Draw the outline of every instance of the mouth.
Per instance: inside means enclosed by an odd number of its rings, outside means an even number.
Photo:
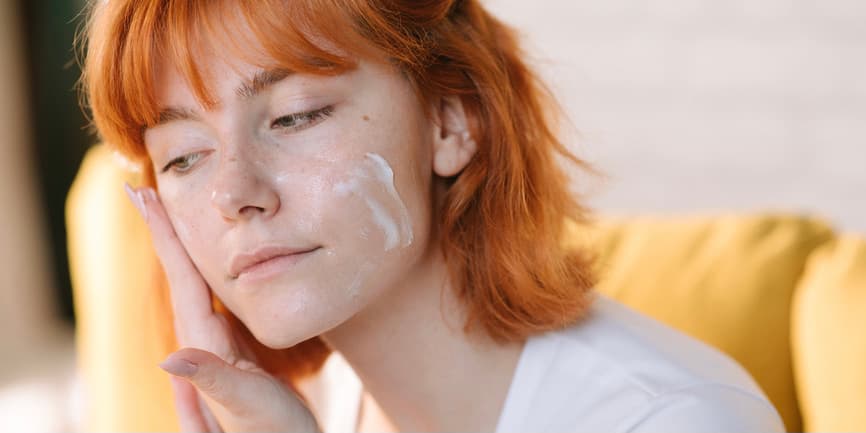
[[[230,268],[230,279],[248,281],[269,279],[287,270],[320,249],[321,246],[311,248],[296,249],[277,247],[269,247],[261,248],[251,253],[238,255],[232,260]]]

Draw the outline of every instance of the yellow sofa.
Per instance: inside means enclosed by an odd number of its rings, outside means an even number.
[[[601,281],[598,290],[723,350],[749,370],[781,413],[788,431],[866,431],[866,239],[839,235],[824,221],[803,216],[772,214],[706,216],[603,218],[592,227],[572,226],[562,241],[571,246],[588,246],[597,252]],[[123,194],[123,181],[137,182],[137,175],[124,169],[106,148],[97,146],[89,151],[68,197],[66,210],[77,325],[77,348],[85,398],[84,429],[90,431],[157,431],[178,430],[167,376],[156,365],[165,355],[146,305],[149,285],[154,271],[145,227]]]

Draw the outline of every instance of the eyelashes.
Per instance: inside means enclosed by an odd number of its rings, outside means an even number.
[[[324,120],[332,114],[334,107],[330,105],[319,109],[303,112],[291,114],[277,118],[270,123],[270,129],[278,131],[282,133],[294,133],[312,127]],[[190,170],[196,162],[202,158],[208,151],[201,151],[180,156],[171,160],[161,169],[160,173],[165,173],[170,170],[180,174],[184,173]]]
[[[318,123],[325,118],[331,115],[333,111],[333,106],[328,106],[315,110],[292,114],[278,118],[271,123],[271,129],[277,129],[288,130],[294,132],[308,128]]]
[[[203,156],[204,152],[197,152],[185,155],[176,158],[172,160],[165,166],[163,168],[160,172],[164,173],[172,169],[177,172],[183,173],[189,170],[195,162],[196,162]]]

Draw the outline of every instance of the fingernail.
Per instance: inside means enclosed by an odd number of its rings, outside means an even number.
[[[159,364],[159,367],[171,374],[175,376],[186,377],[188,378],[193,376],[197,371],[198,365],[192,362],[182,358],[174,358],[170,356]]]
[[[124,183],[124,188],[127,194],[129,199],[141,214],[145,221],[147,221],[148,214],[145,206],[143,200],[141,193],[133,190],[128,183]]]

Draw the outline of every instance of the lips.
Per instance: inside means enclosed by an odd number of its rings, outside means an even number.
[[[275,246],[269,246],[267,247],[262,247],[251,252],[239,254],[232,258],[229,269],[229,275],[235,279],[247,273],[253,272],[257,269],[277,260],[289,261],[302,255],[316,250],[320,247],[304,248],[294,248]]]

